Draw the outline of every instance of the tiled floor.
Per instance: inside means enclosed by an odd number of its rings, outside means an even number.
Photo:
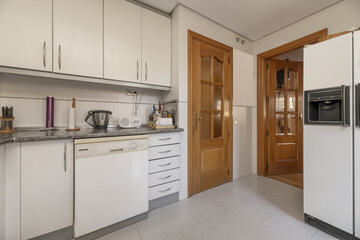
[[[303,193],[301,189],[287,185],[272,179],[253,175],[249,175],[196,195],[192,197],[150,212],[149,217],[145,220],[101,238],[101,240],[227,240],[319,240],[330,240],[334,238],[304,223],[303,218]]]

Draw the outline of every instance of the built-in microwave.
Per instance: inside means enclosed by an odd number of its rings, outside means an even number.
[[[333,125],[350,126],[350,97],[349,95],[350,87],[344,85],[339,87],[319,89],[306,91],[304,92],[305,108],[304,106],[305,124]]]

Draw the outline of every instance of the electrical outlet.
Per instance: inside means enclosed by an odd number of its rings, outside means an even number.
[[[129,96],[137,96],[137,91],[133,91],[128,89],[126,91],[126,95]]]

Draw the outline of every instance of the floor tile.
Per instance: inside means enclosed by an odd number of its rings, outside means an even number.
[[[184,237],[185,240],[224,240],[226,239],[222,236],[220,232],[215,229],[210,223],[205,220],[203,221],[183,230],[179,233]]]
[[[214,200],[207,194],[206,195],[202,194],[203,195],[196,195],[190,198],[189,201],[190,204],[202,217],[207,218],[222,212],[226,210],[223,206],[216,201]]]
[[[140,236],[136,227],[136,225],[131,225],[131,226],[124,228],[112,233],[107,235],[97,239],[101,240],[141,240]]]
[[[165,240],[184,240],[184,238],[178,233],[176,234],[164,239]]]
[[[234,214],[229,211],[225,211],[225,212],[215,215],[209,218],[208,219],[208,220],[216,229],[222,233],[222,235],[226,237],[226,239],[233,240],[245,235],[252,229],[252,226],[243,220],[240,219]]]
[[[191,205],[189,199],[185,199],[185,200],[174,203],[167,206],[163,207],[163,209],[165,213],[168,217],[174,226],[180,231],[199,222],[203,220],[203,218]]]
[[[148,219],[142,221],[136,224],[142,240],[160,240],[173,235],[177,233],[176,229],[170,221],[170,220],[166,215],[162,209],[160,208],[149,213]]]
[[[219,187],[209,192],[208,196],[209,196],[227,209],[233,207],[242,203],[246,200],[244,199],[239,197]]]
[[[310,239],[313,240],[336,240],[338,239],[324,232],[320,231],[319,231]]]
[[[253,226],[257,226],[271,217],[282,211],[281,209],[275,206],[270,202],[269,202],[265,199],[259,197],[255,197],[248,200],[244,203],[242,204],[229,209],[229,211],[233,212],[235,214],[241,219],[245,221]]]
[[[271,240],[262,233],[257,231],[252,231],[247,234],[243,236],[242,236],[236,240]]]
[[[309,225],[294,218],[288,215],[284,214],[280,214],[271,218],[257,227],[257,230],[262,233],[270,239],[273,240],[309,240],[315,235],[318,230]]]

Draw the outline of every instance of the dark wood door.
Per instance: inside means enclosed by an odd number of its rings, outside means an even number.
[[[191,138],[192,164],[192,195],[231,180],[232,174],[232,150],[229,140],[232,136],[230,131],[232,120],[232,110],[231,106],[232,92],[232,49],[228,47],[224,48],[219,47],[211,41],[199,37],[192,40],[191,45],[191,66],[191,94],[190,101],[192,112],[191,124],[192,132]]]
[[[268,124],[268,164],[267,173],[270,175],[280,174],[301,173],[303,170],[303,117],[303,63],[301,62],[274,60],[267,61],[268,87],[268,104],[267,108]]]

